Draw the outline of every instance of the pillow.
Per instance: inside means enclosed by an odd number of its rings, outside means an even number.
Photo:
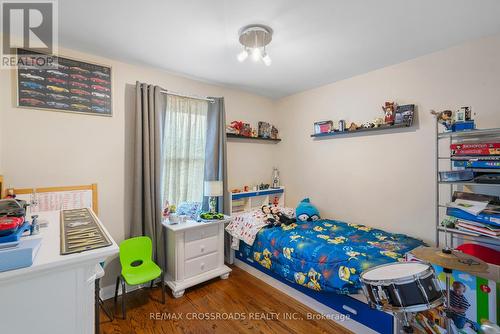
[[[298,205],[296,209],[296,218],[301,221],[315,221],[320,219],[319,211],[314,205],[310,203],[310,199],[308,198],[304,198]]]
[[[177,210],[177,214],[180,215],[184,215],[188,216],[192,219],[196,220],[201,212],[202,207],[202,203],[200,202],[182,202],[178,205]]]

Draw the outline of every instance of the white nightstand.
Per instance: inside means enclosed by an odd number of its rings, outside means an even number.
[[[227,219],[213,222],[203,222],[189,221],[172,225],[165,221],[167,263],[166,284],[171,288],[175,298],[181,297],[184,293],[185,289],[219,276],[222,279],[228,279],[231,269],[224,264],[224,230],[225,224],[229,222],[230,216]]]

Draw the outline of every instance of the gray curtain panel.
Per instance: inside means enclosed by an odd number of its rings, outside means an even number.
[[[136,120],[135,143],[135,160],[133,184],[133,219],[131,227],[131,236],[137,236],[144,235],[152,238],[154,258],[157,263],[163,266],[164,262],[164,250],[162,221],[161,180],[161,149],[162,133],[165,108],[165,97],[160,87],[136,82]]]
[[[215,103],[208,103],[207,125],[207,129],[205,169],[205,181],[223,181],[224,196],[218,199],[218,211],[229,215],[229,194],[227,190],[227,160],[225,124],[225,113],[224,98],[222,97],[218,98],[214,97]],[[204,196],[203,206],[204,210],[208,210],[208,199]]]

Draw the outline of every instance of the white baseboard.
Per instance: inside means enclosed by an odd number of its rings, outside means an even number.
[[[235,259],[234,264],[245,271],[284,293],[326,317],[333,318],[340,313],[333,309],[319,302],[313,298],[283,283],[260,271],[245,263],[238,259]],[[338,321],[331,319],[340,325],[357,334],[376,334],[378,333],[362,324],[350,319],[343,321]]]

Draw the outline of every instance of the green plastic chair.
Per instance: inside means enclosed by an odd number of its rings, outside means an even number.
[[[131,285],[137,285],[151,282],[151,288],[155,279],[160,277],[162,286],[162,303],[165,304],[165,293],[164,273],[161,269],[152,259],[152,242],[149,237],[144,236],[140,237],[136,237],[122,241],[119,246],[119,255],[122,268],[121,275],[117,277],[114,300],[116,311],[119,286],[121,281],[122,289],[122,311],[123,319],[126,319],[125,301],[126,289],[126,284]]]

